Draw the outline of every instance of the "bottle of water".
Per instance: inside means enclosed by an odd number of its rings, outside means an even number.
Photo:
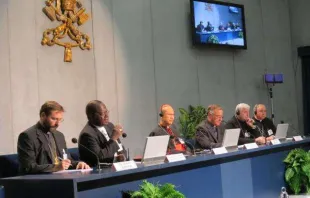
[[[289,196],[287,192],[286,193],[286,188],[284,187],[282,187],[281,190],[280,198],[289,198]]]

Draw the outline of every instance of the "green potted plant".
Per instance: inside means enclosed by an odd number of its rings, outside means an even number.
[[[288,185],[290,189],[294,194],[305,193],[309,194],[310,192],[310,153],[302,149],[293,149],[288,155],[285,159],[284,162],[286,164],[285,179],[285,180]]]
[[[219,39],[216,35],[212,35],[208,37],[208,41],[206,42],[210,43],[217,44],[219,43]]]
[[[130,195],[131,195],[131,198],[185,198],[185,196],[180,192],[176,190],[174,185],[169,183],[163,184],[165,185],[155,184],[155,185],[151,183],[144,180],[142,184],[140,186],[140,190],[132,192]]]
[[[200,106],[194,107],[190,105],[189,107],[189,111],[187,111],[183,108],[179,108],[180,114],[179,118],[180,126],[180,130],[183,137],[187,139],[192,139],[195,137],[196,129],[197,125],[201,123],[206,117],[207,115],[206,113],[206,109],[202,106]]]

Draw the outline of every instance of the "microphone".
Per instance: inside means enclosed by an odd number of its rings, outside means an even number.
[[[76,144],[76,143],[80,146],[81,146],[85,149],[91,153],[96,157],[97,161],[97,169],[100,170],[101,170],[100,164],[101,165],[111,166],[111,164],[109,163],[100,163],[99,156],[98,158],[97,154],[92,151],[82,144],[78,143],[77,139],[76,138],[72,138],[72,143]]]
[[[127,148],[127,160],[125,161],[130,161],[129,148]]]
[[[127,137],[127,134],[126,133],[122,133],[122,137],[125,138]]]
[[[192,147],[191,150],[192,148],[192,152],[195,157],[196,155],[195,147],[188,141],[185,141],[185,143],[187,146]]]

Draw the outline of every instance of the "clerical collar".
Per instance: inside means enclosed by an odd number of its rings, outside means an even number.
[[[254,115],[254,119],[257,121],[262,122],[264,120],[261,120],[257,119]]]

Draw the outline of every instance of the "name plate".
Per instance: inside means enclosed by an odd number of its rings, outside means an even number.
[[[278,140],[280,139],[273,139],[272,141],[271,139],[271,144],[273,145],[277,145],[282,143]]]
[[[170,163],[170,162],[174,162],[186,160],[186,159],[183,153],[178,153],[180,154],[171,154],[166,156],[167,161]]]
[[[255,143],[247,143],[249,144],[245,144],[244,146],[247,150],[250,149],[258,148],[258,145]]]
[[[131,161],[127,161],[115,163],[113,163],[113,169],[117,171],[121,171],[125,170],[136,169],[137,167],[136,163],[132,160]]]
[[[300,141],[304,139],[300,136],[294,136],[293,139],[295,141]]]
[[[213,148],[212,150],[215,155],[227,153],[227,149],[224,147],[220,147],[218,148]]]

